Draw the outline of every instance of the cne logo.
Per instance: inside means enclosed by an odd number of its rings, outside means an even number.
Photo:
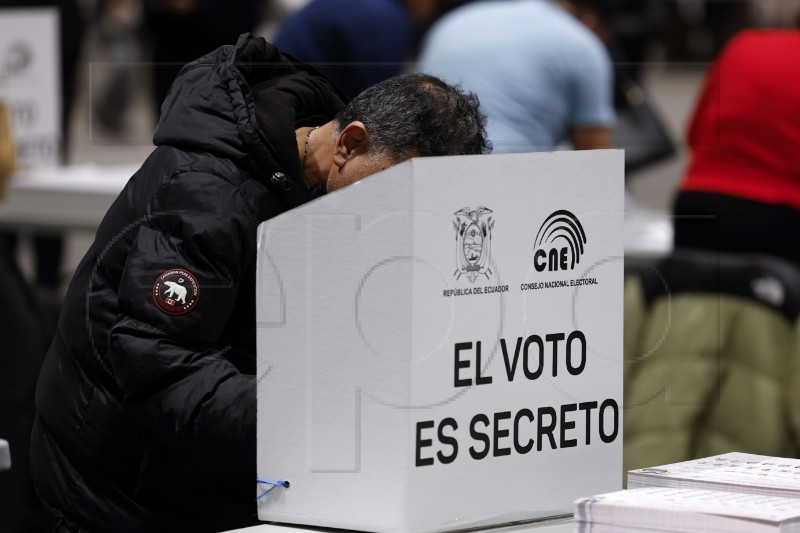
[[[157,279],[153,287],[153,299],[157,307],[163,312],[172,315],[181,315],[187,313],[194,308],[199,298],[199,285],[195,277],[185,269],[175,268],[163,272]]]
[[[478,206],[475,210],[466,207],[454,213],[455,217],[453,224],[456,234],[456,260],[457,268],[453,275],[458,279],[464,274],[472,284],[480,276],[486,275],[487,280],[492,273],[490,267],[492,230],[494,226],[494,221],[490,215],[493,211],[485,207]]]
[[[584,251],[584,246],[587,242],[586,234],[578,218],[568,210],[559,210],[551,214],[544,222],[537,233],[534,248],[534,267],[538,272],[549,271],[558,271],[573,270],[578,263]]]

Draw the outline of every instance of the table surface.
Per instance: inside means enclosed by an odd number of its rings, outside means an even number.
[[[0,226],[30,228],[40,230],[96,230],[109,207],[119,194],[130,177],[138,170],[138,166],[113,166],[75,165],[77,166],[30,168],[22,169],[13,175],[9,183],[7,196],[0,204]]]
[[[571,518],[560,518],[543,521],[533,523],[509,525],[468,531],[478,533],[570,533],[575,529]],[[283,524],[276,524],[272,523],[247,528],[234,530],[228,533],[293,533],[310,532],[317,533],[325,531],[336,531],[340,533],[349,533],[344,530],[332,530],[321,528],[313,528],[302,526]]]

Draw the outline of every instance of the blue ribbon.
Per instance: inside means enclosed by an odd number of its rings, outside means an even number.
[[[278,487],[289,488],[290,486],[290,481],[280,480],[275,482],[266,480],[256,479],[258,484],[262,484],[271,485],[271,487],[259,495],[256,499],[257,500],[261,499],[264,496],[268,494],[276,488]]]

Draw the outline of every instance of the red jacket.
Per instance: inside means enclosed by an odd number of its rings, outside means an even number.
[[[688,141],[692,151],[692,160],[680,190],[719,193],[766,203],[788,205],[800,210],[800,31],[751,30],[741,33],[728,44],[709,72],[690,126]]]

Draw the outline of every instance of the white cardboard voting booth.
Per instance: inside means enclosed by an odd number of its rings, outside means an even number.
[[[446,531],[570,513],[575,498],[622,488],[622,449],[623,151],[603,151],[426,158],[411,160],[261,224],[258,239],[258,477],[268,482],[288,481],[257,500],[260,520],[383,532],[423,532]],[[261,484],[254,492],[261,495],[272,485]]]

